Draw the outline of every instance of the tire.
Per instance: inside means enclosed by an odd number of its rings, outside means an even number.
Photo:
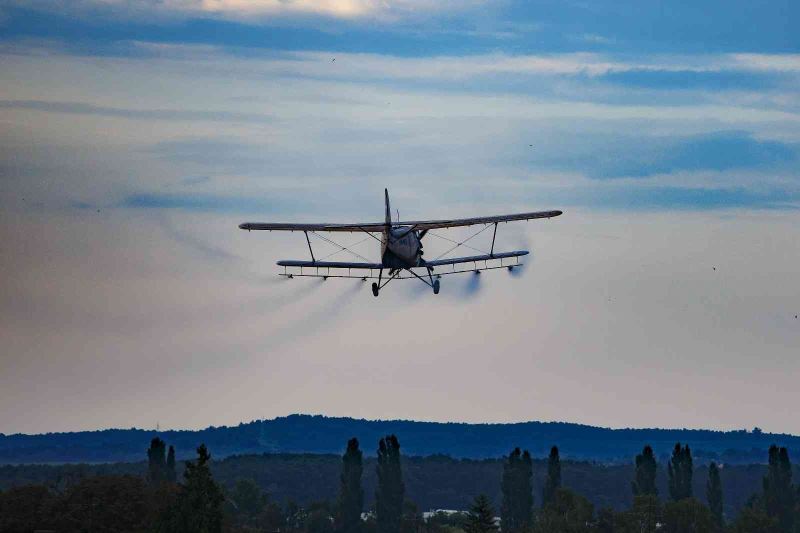
[[[372,286],[372,292],[375,297],[377,297],[379,294],[379,289],[377,283],[373,283]]]
[[[433,290],[434,294],[439,294],[440,288],[440,282],[438,279],[434,281],[433,286]]]

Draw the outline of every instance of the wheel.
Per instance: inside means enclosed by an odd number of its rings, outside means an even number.
[[[433,284],[433,290],[434,294],[439,294],[440,288],[440,281],[437,279],[436,279]]]
[[[372,291],[374,296],[377,297],[379,294],[379,289],[377,283],[373,283],[372,286]]]

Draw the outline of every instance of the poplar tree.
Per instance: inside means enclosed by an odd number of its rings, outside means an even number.
[[[763,480],[764,500],[765,509],[768,515],[777,519],[781,531],[788,533],[792,531],[794,519],[793,508],[795,495],[792,484],[792,471],[787,449],[783,447],[779,448],[773,444],[769,449],[769,460],[768,471]]]
[[[467,514],[466,523],[463,528],[466,533],[495,533],[499,528],[495,522],[494,511],[487,496],[482,494],[475,498]]]
[[[682,447],[680,443],[676,443],[671,459],[668,466],[669,487],[669,491],[671,499],[676,502],[683,499],[693,497],[693,492],[692,485],[693,465],[690,448],[686,445]]]
[[[642,453],[637,455],[635,459],[635,479],[632,483],[632,490],[634,496],[650,495],[657,496],[658,492],[656,485],[657,463],[651,446],[647,445],[643,448]]]
[[[723,510],[723,495],[720,474],[720,470],[716,463],[712,461],[709,466],[708,473],[707,489],[706,491],[708,506],[711,513],[713,523],[716,531],[722,531],[724,527]]]
[[[168,451],[166,462],[166,480],[171,483],[175,483],[177,478],[176,473],[175,451],[173,446],[170,444]]]
[[[545,507],[553,501],[557,490],[561,487],[561,467],[558,447],[552,446],[548,460],[547,475],[544,483],[542,495],[542,506]]]
[[[399,533],[402,519],[404,495],[404,486],[402,478],[400,459],[400,446],[396,435],[390,435],[380,439],[377,455],[377,470],[378,484],[375,496],[376,519],[378,533]]]
[[[348,441],[346,451],[342,458],[342,471],[340,477],[340,489],[335,518],[336,528],[340,533],[357,533],[361,526],[361,514],[363,507],[364,494],[361,482],[363,467],[362,463],[363,455],[356,437]]]
[[[151,441],[149,449],[147,450],[148,464],[148,481],[152,484],[158,484],[167,480],[166,469],[166,458],[165,460],[166,447],[165,442],[158,437],[154,437]]]
[[[532,460],[529,451],[521,452],[519,448],[515,448],[509,455],[503,467],[503,475],[501,485],[502,493],[501,522],[503,533],[518,533],[530,528],[532,521],[533,504],[532,485]]]

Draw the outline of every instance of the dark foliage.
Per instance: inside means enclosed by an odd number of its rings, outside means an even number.
[[[657,497],[653,495],[643,495],[634,497],[633,504],[629,510],[618,514],[614,519],[614,532],[629,533],[656,533],[658,524],[662,522],[663,512],[662,507]]]
[[[0,493],[0,531],[7,532],[14,532],[33,531],[39,529],[46,529],[55,527],[54,513],[57,502],[57,498],[44,486],[29,485],[10,489]]]
[[[466,522],[463,527],[465,533],[494,533],[499,529],[495,521],[495,514],[489,499],[485,494],[479,494],[475,499],[470,507],[466,518]]]
[[[682,499],[693,497],[692,474],[693,476],[693,463],[690,449],[688,445],[683,446],[676,442],[668,468],[669,490],[670,498],[676,502]]]
[[[361,515],[364,503],[364,491],[362,485],[363,458],[357,438],[353,438],[348,441],[346,451],[342,458],[342,468],[336,514],[336,530],[341,533],[359,533],[361,526]]]
[[[632,489],[634,496],[641,495],[658,495],[658,490],[656,486],[657,463],[652,449],[650,445],[646,445],[641,454],[636,455],[635,464],[635,478],[632,484]]]
[[[543,507],[550,503],[555,495],[556,491],[561,487],[561,466],[558,448],[554,445],[551,449],[547,465],[547,473],[542,493],[542,505]]]
[[[376,469],[378,484],[375,496],[376,517],[378,533],[399,533],[402,519],[405,490],[403,482],[400,460],[400,446],[396,435],[390,435],[380,439],[377,455],[377,464]]]
[[[280,454],[231,456],[221,461],[215,458],[211,466],[215,478],[221,485],[232,488],[239,479],[252,479],[282,507],[290,499],[304,506],[316,501],[335,499],[339,491],[342,462],[342,455]],[[443,456],[415,457],[403,456],[402,470],[407,497],[418,504],[421,509],[467,509],[475,496],[483,492],[494,502],[502,502],[501,482],[504,459],[460,460]],[[562,484],[587,497],[597,508],[610,507],[618,511],[628,508],[632,502],[630,487],[635,474],[633,463],[608,465],[569,460],[561,457]],[[65,488],[85,478],[100,475],[132,475],[144,478],[147,474],[147,462],[125,463],[82,465],[0,465],[0,489],[33,484]],[[762,480],[767,471],[767,466],[754,464],[741,466],[725,465],[722,477],[725,516],[733,518],[753,494],[762,490]],[[363,464],[364,511],[374,506],[374,495],[377,483],[375,457],[365,457]],[[534,460],[533,492],[541,494],[546,472],[546,461]],[[693,477],[694,493],[706,498],[706,466],[699,466]],[[666,469],[658,469],[656,484],[661,494],[668,494]],[[178,475],[182,476],[184,462],[179,460],[176,466]],[[761,451],[762,460],[766,460],[766,448]]]
[[[168,508],[160,518],[156,530],[167,533],[218,533],[222,531],[222,506],[224,497],[221,490],[212,477],[209,466],[210,456],[205,445],[201,444],[197,451],[197,460],[193,462],[187,462],[184,474],[184,480],[177,495],[175,505]]]
[[[509,455],[503,466],[503,471],[501,484],[502,496],[501,518],[503,531],[507,533],[519,533],[530,528],[532,521],[533,506],[532,483],[532,461],[530,453],[526,449],[523,453],[519,448],[515,448]]]
[[[794,524],[794,508],[796,498],[792,484],[792,471],[787,449],[773,445],[769,448],[768,457],[768,471],[763,481],[763,502],[768,515],[777,519],[781,533],[792,533]]]
[[[538,515],[534,530],[538,533],[580,533],[589,531],[593,528],[594,512],[592,504],[584,497],[564,488],[557,488],[552,493],[550,499]]]
[[[706,493],[707,504],[711,515],[715,531],[722,531],[724,527],[723,506],[723,499],[722,484],[720,474],[720,470],[716,463],[712,462],[709,466],[708,471],[708,477]]]
[[[174,447],[170,444],[169,448],[166,461],[166,481],[171,483],[175,483],[177,479],[176,464],[175,451]]]
[[[743,508],[737,517],[731,528],[732,533],[781,533],[777,519],[768,515],[760,505],[748,505]]]
[[[148,465],[148,481],[153,484],[161,483],[167,480],[166,453],[166,446],[164,441],[155,436],[151,441],[150,446],[147,451]]]
[[[694,498],[689,497],[674,501],[669,502],[664,506],[663,521],[663,529],[664,533],[712,533],[713,529],[713,522],[709,509]]]

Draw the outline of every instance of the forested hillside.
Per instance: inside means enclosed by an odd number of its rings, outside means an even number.
[[[238,479],[252,479],[276,502],[294,501],[302,505],[334,499],[338,490],[341,456],[331,454],[264,454],[235,456],[212,462],[211,468],[215,477],[222,485],[232,487]],[[404,457],[402,465],[408,495],[422,510],[437,509],[466,509],[475,496],[484,492],[494,501],[500,501],[500,480],[503,462],[501,458],[477,460],[452,458],[440,455],[425,457]],[[564,485],[583,495],[598,508],[609,507],[619,510],[630,506],[632,500],[631,483],[634,474],[633,457],[625,464],[606,465],[588,462],[562,461]],[[146,474],[146,462],[90,465],[34,465],[0,466],[0,489],[29,484],[66,485],[84,477],[127,474],[139,476]],[[734,516],[750,496],[759,490],[767,466],[759,465],[729,465],[724,468],[723,483],[726,515]],[[374,456],[364,459],[365,504],[369,508],[373,503],[376,480]],[[535,459],[533,471],[534,494],[541,494],[546,471],[544,459]],[[703,501],[705,493],[705,467],[698,467],[694,480],[694,492]],[[657,471],[656,483],[660,494],[667,494],[667,474],[663,464]]]
[[[743,464],[765,462],[763,450],[773,443],[786,447],[793,454],[800,455],[800,437],[743,430],[726,432],[705,430],[663,429],[611,429],[559,422],[530,422],[507,424],[478,424],[401,421],[381,421],[302,415],[252,422],[230,427],[212,427],[195,431],[159,431],[162,438],[174,444],[179,458],[191,458],[198,442],[206,442],[218,459],[236,454],[271,453],[341,453],[341,444],[354,435],[362,442],[375,442],[383,435],[392,433],[404,435],[404,449],[410,455],[444,454],[458,458],[494,458],[506,453],[510,442],[524,446],[536,455],[545,455],[552,444],[558,443],[563,456],[573,459],[625,463],[640,450],[643,442],[650,443],[659,459],[667,456],[675,442],[689,442],[699,463],[714,460],[729,464]],[[155,431],[134,428],[35,435],[0,435],[0,463],[34,463],[139,461]],[[371,456],[375,451],[367,448],[364,453]]]

